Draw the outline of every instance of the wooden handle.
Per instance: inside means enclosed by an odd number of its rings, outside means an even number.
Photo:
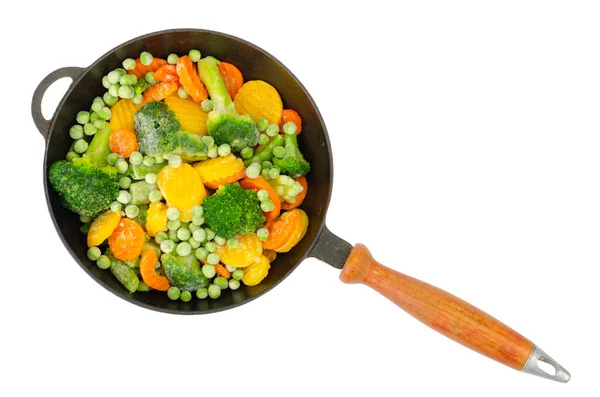
[[[366,246],[358,243],[352,250],[340,274],[340,279],[345,283],[359,283],[369,286],[383,295],[421,322],[457,342],[488,357],[517,370],[522,370],[534,347],[533,343],[499,321],[468,303],[440,289],[391,269],[374,260]]]

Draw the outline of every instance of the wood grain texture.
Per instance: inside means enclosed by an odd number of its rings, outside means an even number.
[[[383,295],[424,324],[465,346],[514,369],[521,370],[533,349],[533,344],[518,333],[489,315],[466,302],[438,288],[393,270],[377,262],[363,244],[356,244],[341,271],[340,278],[344,283],[359,283],[369,286]]]

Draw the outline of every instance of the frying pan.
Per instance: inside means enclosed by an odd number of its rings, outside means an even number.
[[[560,382],[568,382],[570,373],[526,338],[487,314],[466,302],[440,289],[391,269],[375,261],[363,244],[351,245],[328,230],[325,224],[325,217],[332,191],[333,165],[330,143],[325,125],[316,105],[307,91],[289,70],[270,54],[250,43],[235,37],[217,32],[193,29],[176,29],[152,33],[131,40],[109,51],[87,68],[67,67],[56,70],[43,79],[33,94],[32,107],[33,120],[46,142],[44,161],[44,187],[49,211],[56,229],[64,245],[83,270],[107,290],[132,303],[150,309],[173,314],[205,314],[233,308],[250,301],[269,291],[282,281],[307,257],[315,257],[341,270],[340,279],[345,283],[361,283],[373,288],[420,321],[449,338],[514,369]],[[71,143],[68,131],[80,109],[105,91],[101,84],[102,77],[119,65],[127,57],[135,58],[144,50],[163,58],[172,53],[186,53],[192,48],[234,64],[243,71],[246,80],[266,80],[280,92],[285,108],[294,108],[303,118],[303,132],[300,141],[301,150],[312,165],[312,171],[307,176],[310,189],[302,207],[309,216],[309,228],[303,240],[288,253],[278,255],[266,279],[259,285],[252,287],[244,286],[234,292],[228,288],[218,300],[170,301],[165,293],[155,291],[130,294],[111,273],[100,269],[86,257],[87,248],[85,236],[81,233],[79,217],[62,206],[60,198],[48,183],[48,168],[54,162],[64,158]],[[57,80],[65,77],[72,78],[72,83],[57,108],[51,120],[46,120],[41,113],[41,102],[47,88]],[[540,360],[554,367],[555,373],[545,372],[538,364]]]

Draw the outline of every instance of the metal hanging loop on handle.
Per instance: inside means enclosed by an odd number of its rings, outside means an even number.
[[[530,374],[563,383],[565,383],[569,381],[571,377],[568,371],[538,347],[534,345],[531,354],[521,371]],[[554,367],[555,373],[553,374],[544,371],[539,365],[540,361],[550,365]]]
[[[39,84],[34,92],[31,106],[32,118],[39,131],[46,140],[48,136],[51,120],[47,120],[42,113],[41,106],[42,100],[48,87],[61,78],[68,77],[74,81],[85,69],[78,67],[64,67],[54,71],[45,77]]]

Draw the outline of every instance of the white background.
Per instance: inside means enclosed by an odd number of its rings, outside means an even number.
[[[20,1],[2,10],[2,140],[2,228],[0,361],[3,395],[196,395],[296,396],[347,395],[575,396],[592,395],[598,391],[598,280],[600,224],[600,31],[598,3],[592,1],[412,2],[343,2],[344,6],[320,2],[207,1],[119,2],[62,2],[54,0],[35,5]],[[277,56],[303,82],[318,104],[329,129],[335,161],[335,184],[327,222],[331,230],[352,243],[364,242],[382,263],[447,290],[480,307],[527,336],[573,373],[570,384],[559,384],[514,371],[470,351],[428,329],[368,288],[339,283],[338,271],[314,259],[306,260],[285,282],[263,297],[238,309],[207,316],[171,316],[132,306],[104,290],[80,269],[59,241],[47,211],[42,184],[43,141],[30,118],[30,100],[37,83],[48,73],[62,66],[87,66],[109,49],[143,33],[175,27],[207,28],[243,37]],[[69,82],[56,83],[44,104],[50,114]]]

